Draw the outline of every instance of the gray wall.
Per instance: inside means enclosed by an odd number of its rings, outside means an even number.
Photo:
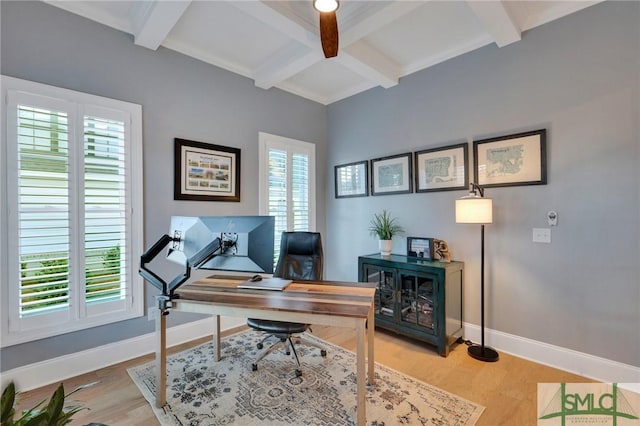
[[[325,221],[326,107],[276,89],[265,91],[255,87],[251,80],[162,48],[155,52],[134,45],[131,36],[42,3],[2,1],[1,6],[1,74],[141,104],[143,108],[145,241],[147,247],[168,230],[171,215],[237,215],[258,214],[258,131],[265,132],[316,143],[318,179],[318,229],[323,233]],[[173,201],[173,141],[175,137],[241,148],[241,203]],[[2,349],[0,361],[2,371],[151,332],[153,324],[146,317]],[[194,318],[175,313],[169,317],[172,325]],[[147,305],[152,306],[155,290],[147,285]]]
[[[328,168],[339,164],[541,128],[548,129],[548,185],[528,186],[487,189],[486,194],[494,199],[494,223],[486,227],[487,265],[487,324],[488,328],[640,367],[640,209],[640,150],[640,2],[605,2],[525,33],[521,41],[503,48],[489,46],[402,79],[399,85],[390,89],[375,89],[328,106]],[[464,311],[466,321],[479,325],[479,273],[480,227],[454,224],[454,200],[466,194],[461,191],[334,199],[332,174],[327,185],[327,250],[328,279],[357,279],[356,256],[377,251],[377,241],[368,235],[367,226],[373,213],[388,208],[407,229],[406,236],[436,237],[448,241],[454,258],[465,262]],[[532,227],[547,227],[546,212],[556,209],[560,223],[552,229],[552,244],[532,243]],[[404,236],[394,241],[394,252],[407,253]]]

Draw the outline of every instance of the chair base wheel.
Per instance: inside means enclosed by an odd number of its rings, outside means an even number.
[[[321,352],[320,351],[322,357],[326,357],[327,355],[327,354],[326,350],[322,349]]]
[[[302,376],[302,371],[298,369],[296,369],[295,372],[296,377],[298,377]]]
[[[257,371],[258,367],[257,364],[252,364],[252,371]]]

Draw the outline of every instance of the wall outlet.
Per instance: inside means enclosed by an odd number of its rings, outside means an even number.
[[[548,228],[533,228],[533,242],[544,243],[551,243],[551,230]]]

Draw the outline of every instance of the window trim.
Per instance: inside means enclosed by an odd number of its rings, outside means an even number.
[[[61,88],[2,75],[0,79],[3,100],[0,104],[0,114],[3,128],[0,152],[0,195],[7,201],[0,211],[0,263],[2,284],[0,290],[0,314],[2,337],[0,347],[9,346],[138,317],[144,316],[144,282],[137,272],[137,255],[143,251],[143,200],[142,109],[140,105]],[[9,108],[10,97],[23,96],[29,97],[50,98],[51,102],[61,102],[71,105],[70,113],[75,116],[75,122],[70,118],[70,139],[72,131],[76,138],[83,138],[83,115],[89,110],[101,109],[128,116],[127,128],[129,151],[126,160],[127,176],[126,202],[130,208],[127,235],[127,261],[129,268],[127,276],[131,286],[131,302],[122,309],[114,312],[103,313],[101,309],[93,310],[83,303],[68,310],[68,320],[61,324],[57,323],[47,328],[36,328],[16,331],[15,317],[10,325],[10,319],[15,308],[11,289],[9,285],[11,276],[15,279],[15,268],[10,269],[10,257],[15,260],[17,242],[10,242],[9,218],[12,224],[17,223],[17,212],[11,207],[17,203],[15,191],[9,188],[15,181],[17,174],[17,164],[10,163],[8,145],[12,132],[15,138],[16,125],[8,127],[10,117],[15,117],[16,112]],[[71,196],[77,196],[79,177],[70,183],[72,190]],[[76,213],[72,213],[71,220],[77,222],[80,218]],[[78,167],[73,165],[74,173],[79,172]]]

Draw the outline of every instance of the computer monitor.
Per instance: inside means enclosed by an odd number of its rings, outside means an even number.
[[[275,219],[271,216],[205,216],[195,217],[173,216],[171,221],[169,237],[173,238],[169,246],[168,259],[184,265],[188,259],[190,266],[199,269],[219,270],[258,273],[272,273],[274,260],[274,241]]]

